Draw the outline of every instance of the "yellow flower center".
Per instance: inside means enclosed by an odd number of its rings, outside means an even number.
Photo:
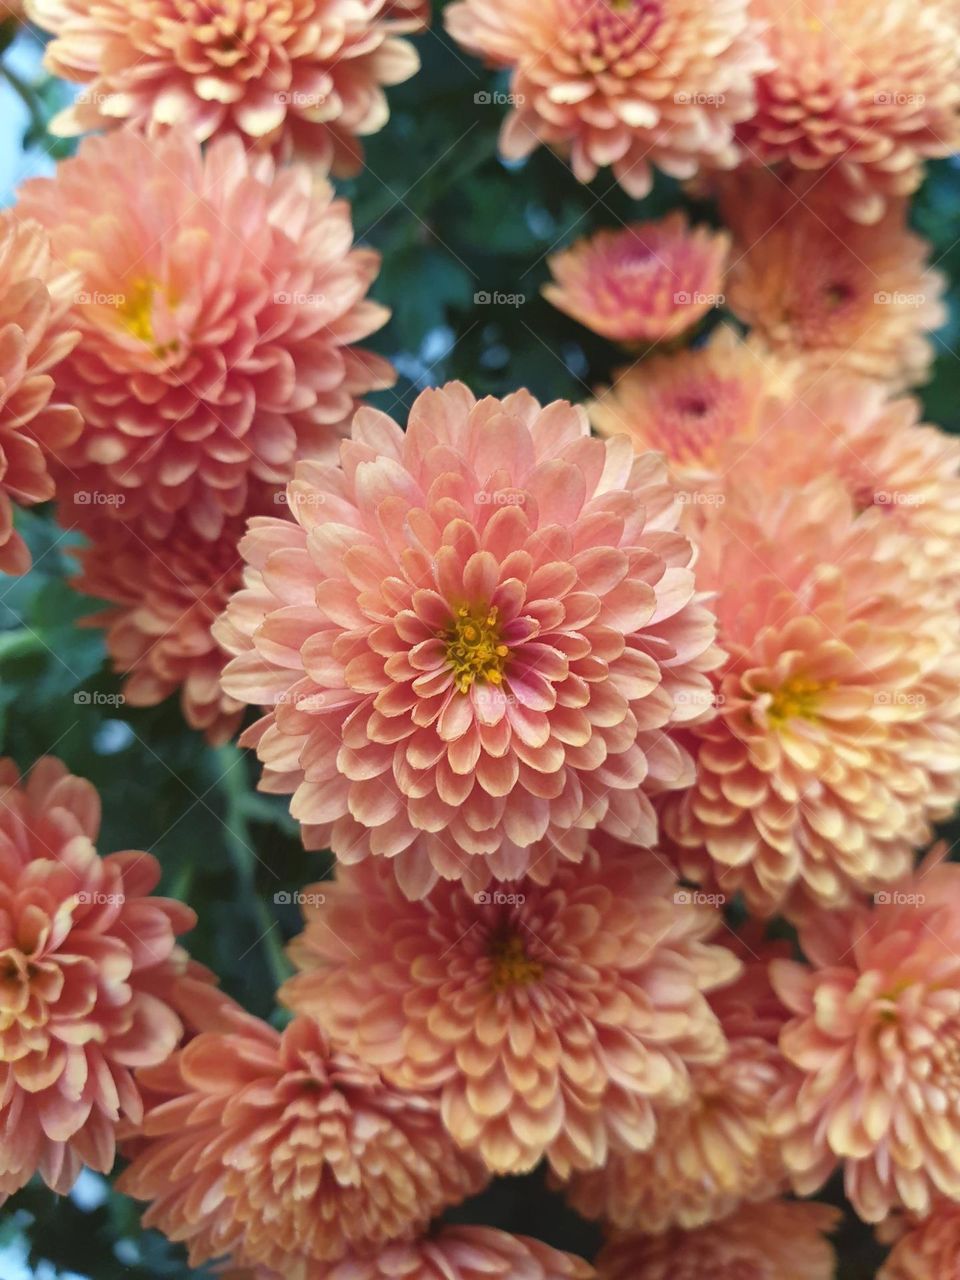
[[[493,962],[493,970],[491,984],[494,990],[501,991],[517,986],[526,986],[541,980],[544,972],[542,964],[529,958],[522,939],[515,934],[495,941],[491,948],[490,955]]]
[[[773,694],[767,711],[768,721],[780,727],[793,719],[815,720],[817,714],[820,697],[829,685],[801,676],[794,676],[786,681]]]
[[[161,357],[175,351],[179,345],[176,339],[165,343],[158,343],[153,320],[154,304],[159,285],[153,278],[145,277],[131,283],[117,307],[117,311],[124,326],[130,334],[152,348],[154,354]]]
[[[472,610],[465,606],[458,609],[452,627],[442,636],[446,641],[446,658],[453,670],[455,683],[460,693],[466,693],[477,679],[498,687],[502,682],[505,663],[509,655],[509,648],[501,641],[497,607]]]

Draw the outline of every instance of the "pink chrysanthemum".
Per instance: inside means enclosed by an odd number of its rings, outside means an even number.
[[[733,127],[755,113],[755,74],[769,64],[745,0],[550,0],[533,6],[524,0],[462,0],[444,11],[448,30],[464,46],[493,65],[512,69],[511,89],[517,101],[501,133],[501,151],[512,160],[526,156],[542,143],[568,154],[577,179],[588,183],[607,165],[628,194],[640,199],[651,190],[654,166],[676,178],[691,178],[701,166],[732,168],[738,159]]]
[[[663,823],[685,874],[715,882],[728,897],[740,889],[755,913],[778,911],[795,891],[834,908],[855,893],[883,887],[908,871],[914,849],[928,838],[930,822],[950,815],[960,790],[960,654],[956,642],[955,598],[932,581],[927,560],[894,523],[860,513],[837,478],[826,476],[812,485],[782,487],[748,475],[741,483],[731,478],[718,504],[695,507],[699,529],[698,580],[716,593],[719,640],[728,657],[716,680],[717,718],[690,731],[697,759],[696,781],[684,795],[663,796]]]
[[[310,154],[324,171],[355,172],[363,158],[359,138],[381,130],[390,113],[383,88],[407,80],[419,68],[419,58],[411,43],[397,38],[396,32],[416,28],[405,2],[401,22],[387,0],[294,0],[280,4],[224,0],[212,13],[209,5],[183,4],[181,0],[100,0],[92,10],[88,0],[27,0],[29,17],[56,37],[47,47],[46,65],[54,74],[86,86],[75,102],[52,121],[53,132],[71,136],[126,122],[155,139],[174,127],[184,127],[201,143],[217,135],[235,136],[246,149],[271,149],[287,159],[293,150]]]
[[[151,1203],[142,1220],[188,1246],[192,1265],[229,1254],[239,1262],[276,1271],[287,1280],[306,1280],[318,1263],[336,1261],[348,1253],[375,1254],[392,1240],[417,1235],[437,1212],[481,1188],[485,1175],[456,1151],[441,1122],[436,1100],[387,1086],[375,1068],[346,1053],[333,1050],[312,1020],[296,1019],[280,1032],[235,1008],[220,1010],[218,1029],[201,1033],[163,1065],[141,1073],[143,1086],[159,1099],[143,1117],[138,1153],[117,1184],[126,1193]]]
[[[924,573],[955,594],[957,590],[956,549],[960,533],[960,441],[934,426],[919,423],[920,404],[910,396],[891,398],[887,386],[838,372],[817,373],[799,380],[793,394],[767,403],[752,425],[752,432],[727,450],[715,472],[716,483],[722,488],[724,474],[749,475],[755,482],[776,489],[807,484],[825,473],[838,477],[860,515],[860,524],[877,520],[905,534],[910,556],[926,566]]]
[[[194,914],[179,902],[151,896],[161,872],[150,854],[130,851],[99,857],[94,847],[101,813],[96,790],[50,757],[39,761],[23,784],[10,760],[0,762],[0,1140],[0,1199],[20,1189],[37,1171],[54,1191],[67,1193],[84,1165],[104,1173],[112,1169],[118,1123],[139,1121],[142,1107],[132,1069],[162,1062],[175,1049],[181,1033],[181,1022],[162,996],[171,976],[183,967],[175,936],[193,926]]]
[[[761,412],[768,398],[779,390],[786,376],[775,362],[762,358],[753,346],[740,340],[733,330],[723,325],[704,346],[670,355],[658,355],[635,363],[619,374],[613,384],[587,406],[593,425],[602,436],[628,435],[637,452],[652,450],[664,453],[673,476],[684,486],[717,477],[730,442],[752,440],[758,432]]]
[[[826,1235],[838,1225],[840,1211],[824,1204],[780,1201],[745,1206],[724,1220],[690,1232],[675,1230],[657,1236],[622,1236],[609,1243],[597,1260],[597,1280],[724,1280],[834,1280],[836,1255]]]
[[[321,1021],[336,1042],[375,1064],[402,1087],[441,1091],[443,1119],[456,1141],[499,1174],[530,1170],[546,1155],[561,1177],[574,1168],[597,1168],[613,1150],[646,1149],[656,1136],[652,1101],[684,1102],[690,1093],[689,1072],[693,1064],[719,1062],[727,1045],[703,993],[735,978],[739,964],[731,952],[708,942],[722,922],[714,909],[674,901],[676,878],[655,855],[609,847],[602,857],[590,850],[580,866],[562,865],[547,887],[525,879],[502,891],[467,894],[460,884],[440,884],[426,900],[406,902],[389,869],[380,862],[340,869],[338,883],[323,886],[325,902],[307,909],[306,931],[291,947],[300,974],[282,988],[286,1004]]]
[[[751,931],[748,942],[730,937],[733,951],[746,963],[742,975],[734,984],[713,992],[708,1000],[726,1036],[727,1050],[721,1061],[691,1068],[691,1094],[681,1105],[656,1104],[657,1141],[645,1151],[629,1153],[612,1152],[602,1169],[574,1176],[568,1187],[569,1203],[586,1217],[606,1219],[616,1227],[635,1232],[659,1233],[675,1226],[691,1229],[728,1215],[745,1200],[768,1200],[786,1188],[785,1169],[770,1123],[770,1106],[789,1068],[776,1043],[787,1013],[769,986],[768,969],[771,958],[789,953],[789,946],[762,942],[757,931]]]
[[[892,201],[879,221],[864,227],[839,212],[834,182],[826,182],[802,196],[769,172],[733,174],[721,184],[722,207],[736,238],[726,293],[728,307],[751,328],[752,338],[774,355],[786,359],[801,357],[805,368],[816,370],[848,369],[902,387],[925,382],[935,353],[929,335],[947,320],[942,273],[929,267],[930,244],[908,229],[906,201]]]
[[[547,259],[555,281],[543,287],[544,296],[556,307],[599,335],[627,345],[652,343],[671,340],[696,324],[722,297],[721,293],[730,241],[728,234],[702,226],[691,229],[683,212],[675,212],[660,220],[635,224],[620,230],[602,230]]]
[[[774,1122],[795,1187],[804,1194],[821,1185],[840,1163],[844,1169],[846,1195],[862,1219],[880,1223],[892,1209],[903,1207],[920,1216],[930,1213],[939,1195],[960,1199],[960,908],[960,866],[940,862],[945,851],[938,847],[918,873],[893,889],[877,894],[872,909],[858,907],[834,914],[813,912],[801,924],[800,943],[809,965],[779,961],[772,966],[773,985],[794,1016],[781,1035],[782,1052],[797,1070],[776,1101]]]
[[[679,507],[660,458],[634,458],[628,441],[591,440],[585,413],[560,401],[543,408],[526,392],[479,402],[456,383],[417,398],[406,433],[381,412],[359,410],[339,466],[301,463],[288,495],[297,524],[262,521],[244,541],[249,585],[230,605],[216,636],[237,658],[227,667],[223,686],[230,696],[271,709],[247,737],[265,765],[264,789],[294,793],[290,812],[303,824],[307,848],[331,847],[343,861],[387,855],[408,895],[423,896],[440,875],[479,887],[529,873],[546,883],[559,856],[578,859],[596,826],[647,847],[657,838],[650,793],[690,782],[689,760],[670,737],[676,724],[703,717],[710,693],[703,669],[715,664],[712,617],[696,598],[689,542],[675,531]]]
[[[324,1266],[304,1273],[302,1280],[596,1280],[593,1268],[579,1258],[560,1252],[530,1238],[511,1235],[492,1228],[469,1226],[444,1227],[418,1240],[387,1245],[378,1255],[370,1258],[350,1258],[328,1267]],[[260,1268],[255,1270],[227,1271],[221,1280],[290,1280],[285,1276]]]
[[[242,582],[243,562],[237,547],[247,524],[246,515],[226,519],[218,541],[201,541],[187,528],[177,528],[161,541],[145,540],[135,528],[110,518],[80,518],[81,526],[90,537],[89,545],[77,553],[81,571],[70,584],[78,591],[108,603],[109,607],[84,619],[84,626],[104,626],[106,645],[115,671],[124,676],[123,695],[130,706],[153,706],[178,692],[183,716],[190,727],[204,732],[214,746],[233,738],[244,714],[244,705],[222,692],[221,677],[227,656],[210,633],[212,624]],[[60,508],[61,524],[74,512],[90,513],[89,505]],[[282,510],[259,493],[253,509]]]
[[[945,1199],[939,1203],[931,1216],[921,1221],[910,1222],[877,1275],[877,1280],[948,1280],[960,1273],[960,1205]]]
[[[218,538],[225,518],[246,508],[248,482],[283,483],[291,476],[295,457],[333,447],[361,394],[393,381],[388,363],[350,344],[379,328],[388,312],[364,298],[380,262],[376,252],[353,248],[349,208],[301,167],[276,171],[269,157],[248,158],[236,138],[217,141],[205,153],[183,132],[150,144],[132,133],[85,140],[76,158],[60,163],[55,178],[31,180],[22,187],[17,211],[48,226],[55,255],[83,275],[71,316],[83,340],[56,372],[58,393],[82,410],[84,433],[64,458],[77,485],[102,501],[116,494],[124,500],[102,508],[125,520],[140,519],[151,536],[162,537],[184,523],[205,538]]]
[[[842,185],[842,200],[848,214],[862,222],[877,221],[889,197],[910,195],[921,183],[925,158],[948,156],[960,148],[960,19],[954,0],[926,0],[920,7],[907,0],[807,0],[801,5],[784,4],[781,0],[752,0],[753,15],[766,25],[765,39],[774,64],[758,81],[756,113],[738,128],[738,137],[750,159],[765,165],[782,163],[811,177],[812,185],[827,168]]]
[[[48,460],[67,448],[81,432],[81,418],[76,408],[52,399],[54,384],[50,374],[75,345],[80,334],[70,328],[67,315],[77,281],[54,261],[46,234],[34,223],[18,223],[9,212],[0,213],[0,571],[23,574],[30,566],[30,552],[13,526],[14,504],[28,505],[51,499],[55,486],[48,470]]]

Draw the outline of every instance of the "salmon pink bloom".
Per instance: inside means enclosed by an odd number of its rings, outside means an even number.
[[[602,230],[547,259],[555,281],[545,286],[542,293],[553,305],[599,335],[626,345],[657,343],[673,339],[692,327],[720,300],[729,245],[729,234],[701,226],[691,229],[683,212],[675,212],[658,221],[639,223],[617,230]]]
[[[46,65],[52,73],[84,86],[73,104],[52,121],[52,131],[69,137],[126,122],[155,140],[177,125],[186,129],[201,143],[221,134],[237,137],[245,150],[270,149],[287,159],[294,150],[310,154],[320,168],[354,173],[363,159],[359,138],[380,131],[390,115],[383,87],[403,82],[417,71],[420,61],[411,43],[396,37],[399,31],[416,29],[407,0],[402,5],[384,0],[303,0],[250,4],[243,0],[224,0],[217,5],[184,5],[181,0],[99,0],[93,9],[86,0],[27,0],[29,17],[55,37],[47,46]]]
[[[796,1071],[777,1098],[773,1120],[795,1188],[803,1195],[820,1186],[839,1164],[843,1168],[847,1198],[865,1221],[882,1222],[892,1210],[903,1208],[920,1217],[931,1213],[940,1197],[960,1197],[960,866],[942,861],[944,849],[936,848],[914,876],[889,890],[876,893],[872,908],[860,906],[838,913],[810,912],[801,923],[800,943],[808,964],[776,961],[771,972],[776,990],[794,1016],[781,1033],[781,1049]]]
[[[118,1125],[139,1122],[143,1108],[133,1070],[163,1062],[176,1048],[183,1028],[168,999],[170,984],[186,965],[175,936],[194,926],[194,913],[177,901],[151,896],[161,871],[152,855],[131,851],[99,857],[94,846],[100,823],[99,798],[90,783],[70,775],[59,761],[44,757],[22,782],[11,760],[0,761],[0,1151],[0,1200],[22,1188],[37,1171],[56,1193],[68,1193],[83,1166],[108,1174],[113,1166]]]
[[[282,999],[297,1011],[318,1019],[336,1042],[374,1064],[403,1088],[440,1089],[444,1121],[460,1146],[477,1153],[492,1172],[515,1173],[533,1168],[545,1155],[561,1177],[574,1168],[597,1168],[613,1150],[647,1149],[656,1137],[654,1101],[682,1104],[690,1097],[690,1071],[698,1064],[718,1064],[726,1049],[723,1033],[703,994],[737,976],[739,964],[730,951],[710,941],[722,923],[715,909],[676,899],[676,877],[658,857],[637,850],[615,847],[587,854],[581,865],[562,864],[548,886],[523,879],[503,890],[468,895],[459,883],[441,883],[426,900],[406,902],[389,868],[377,861],[340,869],[336,884],[323,884],[323,904],[307,908],[306,930],[291,948],[300,974],[282,988]]]
[[[509,68],[515,103],[501,133],[501,150],[510,160],[525,157],[543,143],[569,157],[575,176],[582,182],[591,182],[600,169],[610,167],[616,180],[635,198],[643,198],[652,187],[654,167],[676,178],[691,178],[701,166],[732,168],[740,156],[734,141],[734,126],[755,114],[755,75],[769,64],[746,0],[546,0],[533,6],[524,0],[461,0],[444,10],[448,30],[463,46],[497,68]]]
[[[953,0],[930,0],[918,6],[909,0],[807,0],[801,5],[784,4],[781,0],[752,0],[752,14],[764,25],[765,39],[773,64],[758,80],[756,112],[739,126],[738,136],[749,158],[761,164],[786,166],[816,185],[826,169],[841,185],[842,208],[860,222],[876,222],[890,197],[909,196],[921,183],[926,158],[949,156],[960,148],[960,15]]]
[[[877,1280],[944,1280],[957,1274],[960,1267],[960,1205],[947,1199],[938,1204],[931,1216],[922,1220],[907,1221],[906,1228],[877,1275]]]
[[[81,438],[61,457],[73,483],[117,518],[140,523],[150,537],[163,538],[180,525],[211,541],[219,537],[225,520],[246,510],[250,483],[285,484],[298,456],[334,449],[360,395],[393,382],[393,371],[385,361],[350,345],[382,326],[388,312],[364,298],[380,264],[374,251],[353,248],[349,207],[303,166],[277,170],[268,156],[246,156],[239,139],[219,139],[202,154],[199,145],[183,131],[151,143],[127,131],[84,141],[77,156],[59,164],[55,177],[30,180],[21,188],[17,212],[48,227],[55,256],[82,276],[69,317],[83,341],[56,370],[57,393],[81,409],[85,425]]]
[[[255,746],[264,765],[263,789],[294,795],[290,811],[303,825],[307,848],[331,848],[346,863],[372,855],[389,857],[407,894],[422,897],[439,877],[465,880],[472,891],[528,873],[546,884],[560,858],[580,859],[592,829],[600,827],[630,842],[650,847],[658,834],[650,795],[691,782],[690,758],[673,742],[677,725],[701,719],[709,711],[713,620],[696,593],[690,542],[676,531],[680,505],[659,457],[635,457],[627,440],[591,440],[585,413],[560,401],[543,408],[526,392],[478,402],[464,386],[454,383],[416,399],[405,434],[382,412],[359,410],[338,464],[301,463],[288,495],[295,522],[257,521],[243,543],[248,586],[232,600],[215,635],[235,657],[223,676],[227,695],[269,709],[242,741]]]
[[[217,1010],[217,1029],[202,1032],[162,1066],[141,1073],[142,1085],[155,1100],[143,1119],[136,1155],[117,1185],[135,1198],[151,1202],[142,1221],[188,1246],[192,1266],[224,1256],[290,1280],[301,1280],[351,1251],[374,1255],[395,1239],[417,1235],[437,1212],[481,1188],[485,1178],[478,1166],[458,1154],[442,1125],[436,1099],[387,1086],[373,1066],[331,1047],[313,1022],[297,1018],[281,1032],[233,1007]]]
[[[688,1232],[677,1229],[657,1236],[618,1236],[603,1250],[597,1261],[598,1280],[724,1280],[833,1280],[836,1264],[835,1251],[826,1237],[837,1225],[841,1213],[829,1205],[778,1200],[762,1204],[745,1206],[722,1221]]]

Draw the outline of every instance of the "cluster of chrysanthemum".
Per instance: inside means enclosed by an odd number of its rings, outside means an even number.
[[[906,214],[926,160],[960,146],[960,20],[954,0],[825,0],[793,8],[759,0],[459,0],[446,11],[450,33],[512,76],[504,153],[555,146],[585,182],[607,165],[630,194],[646,193],[654,166],[716,198],[720,229],[676,214],[598,233],[553,255],[548,300],[634,359],[583,408],[517,393],[480,400],[456,382],[420,395],[403,426],[361,400],[393,379],[388,363],[358,346],[387,316],[367,295],[380,264],[354,241],[349,208],[316,169],[347,171],[387,114],[383,89],[416,69],[407,35],[426,21],[419,0],[303,0],[210,7],[163,0],[26,0],[27,15],[51,32],[49,66],[84,86],[57,126],[69,134],[124,124],[24,188],[0,224],[0,569],[29,567],[12,507],[57,498],[61,523],[84,534],[77,587],[109,606],[95,617],[133,706],[179,696],[187,722],[218,743],[239,733],[261,762],[263,790],[287,796],[308,850],[333,850],[336,874],[310,892],[277,1027],[241,1010],[179,945],[193,914],[153,894],[160,870],[148,853],[97,854],[97,795],[51,759],[22,779],[0,763],[0,1196],[38,1174],[63,1194],[83,1167],[109,1171],[119,1142],[129,1162],[118,1185],[148,1206],[143,1220],[236,1280],[829,1280],[837,1211],[805,1200],[840,1171],[852,1209],[894,1243],[883,1277],[940,1280],[960,1259],[960,866],[918,852],[960,801],[960,444],[926,423],[911,392],[931,367],[944,285]],[[602,1222],[608,1239],[594,1265],[494,1229],[445,1225],[443,1214],[493,1178],[541,1165],[574,1210]],[[723,911],[738,897],[755,919],[734,929]]]

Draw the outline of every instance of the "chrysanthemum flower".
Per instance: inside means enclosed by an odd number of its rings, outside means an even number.
[[[175,935],[193,927],[194,914],[179,902],[151,896],[161,872],[150,854],[130,851],[99,857],[94,847],[101,817],[97,793],[89,783],[70,775],[59,761],[45,757],[22,784],[11,760],[0,761],[0,1130],[0,1199],[20,1189],[37,1171],[54,1191],[67,1193],[84,1165],[104,1173],[113,1166],[117,1125],[140,1120],[141,1100],[132,1069],[162,1062],[177,1047],[181,1023],[161,995],[171,968],[181,969]]]
[[[718,1063],[726,1049],[723,1033],[703,994],[737,975],[739,963],[731,952],[708,941],[722,923],[715,909],[674,899],[676,877],[656,855],[611,846],[601,856],[590,850],[580,866],[562,865],[548,886],[524,879],[502,891],[467,894],[460,884],[440,884],[426,900],[406,902],[389,868],[377,861],[340,869],[337,883],[323,886],[324,903],[307,908],[306,929],[290,951],[301,973],[284,986],[281,997],[295,1010],[320,1020],[335,1041],[376,1065],[402,1087],[441,1091],[443,1119],[456,1141],[498,1174],[528,1171],[546,1155],[559,1175],[603,1164],[610,1150],[646,1149],[655,1137],[653,1100],[685,1101],[690,1093],[689,1068],[698,1063]]]
[[[125,676],[122,692],[129,706],[153,706],[178,692],[183,716],[190,727],[204,732],[211,743],[218,746],[233,737],[244,714],[244,705],[224,693],[220,681],[227,656],[210,633],[212,624],[242,581],[243,562],[237,546],[246,529],[246,516],[227,518],[218,541],[199,540],[188,527],[177,528],[161,540],[144,539],[135,527],[102,516],[81,525],[90,536],[90,544],[77,553],[81,571],[70,584],[78,591],[108,603],[109,607],[84,619],[84,626],[104,626],[106,645],[115,671]],[[60,523],[65,524],[75,511],[88,513],[92,508],[65,504],[60,509]],[[280,509],[266,498],[253,504],[256,510]]]
[[[784,375],[777,362],[762,358],[754,346],[739,339],[732,329],[722,325],[703,347],[641,360],[619,374],[613,385],[587,406],[593,425],[602,436],[628,435],[638,453],[649,449],[664,453],[674,477],[683,485],[718,478],[730,441],[752,440],[758,432],[762,409],[769,396],[779,391]]]
[[[8,211],[0,214],[0,570],[9,573],[23,573],[31,566],[28,548],[12,525],[14,504],[27,505],[51,499],[55,486],[48,470],[49,455],[57,455],[76,439],[82,427],[78,409],[52,399],[54,386],[50,371],[70,352],[80,335],[68,325],[67,314],[77,281],[53,259],[46,234],[34,223],[18,223]]]
[[[749,476],[773,489],[806,484],[827,472],[839,478],[860,516],[858,524],[877,519],[907,535],[910,556],[926,566],[925,573],[951,591],[957,593],[956,548],[960,533],[960,441],[935,426],[919,423],[920,404],[910,396],[891,398],[887,386],[855,376],[839,372],[814,374],[798,381],[793,394],[767,403],[752,424],[753,439],[746,435],[725,452],[715,473],[718,485],[723,486],[723,475]]]
[[[783,1201],[745,1206],[724,1220],[690,1232],[675,1230],[656,1236],[624,1236],[616,1238],[601,1253],[596,1263],[598,1280],[743,1280],[833,1280],[836,1263],[835,1252],[826,1235],[836,1227],[841,1213],[830,1205]]]
[[[419,1240],[389,1244],[378,1254],[369,1258],[350,1257],[339,1263],[304,1272],[302,1280],[594,1280],[595,1272],[587,1263],[572,1255],[560,1252],[530,1238],[512,1235],[492,1228],[469,1226],[451,1226],[432,1232]],[[253,1270],[227,1271],[221,1280],[289,1280],[259,1267]]]
[[[431,0],[385,0],[381,15],[382,19],[391,22],[395,31],[421,32],[430,26],[431,18]]]
[[[192,1265],[229,1254],[240,1262],[278,1272],[286,1280],[306,1280],[318,1263],[338,1260],[351,1251],[373,1255],[390,1241],[418,1234],[434,1214],[479,1189],[485,1177],[477,1165],[458,1154],[442,1124],[436,1099],[389,1087],[374,1067],[331,1047],[311,1019],[296,1018],[281,1032],[235,1008],[221,1011],[219,1030],[202,1032],[162,1066],[141,1073],[143,1087],[162,1099],[149,1108],[141,1125],[139,1150],[117,1185],[133,1197],[150,1202],[143,1222],[188,1245]]]
[[[501,133],[501,151],[514,160],[547,143],[569,156],[576,178],[589,183],[606,166],[629,194],[640,199],[651,190],[654,166],[676,178],[691,178],[701,165],[731,169],[738,159],[733,127],[755,112],[755,75],[769,63],[749,12],[749,0],[546,0],[534,6],[522,0],[462,0],[444,10],[448,30],[462,45],[494,66],[512,69],[511,89],[516,102]]]
[[[728,482],[722,504],[698,506],[701,585],[715,591],[720,643],[729,656],[716,681],[717,718],[690,730],[697,757],[697,780],[683,796],[663,796],[663,822],[685,874],[714,880],[727,897],[742,889],[753,912],[775,913],[795,890],[832,908],[847,901],[853,892],[881,888],[908,871],[913,850],[929,836],[929,824],[951,813],[960,787],[960,708],[954,596],[931,579],[928,562],[895,523],[862,516],[837,478],[826,476],[810,486]]]
[[[910,195],[921,183],[925,158],[948,156],[960,148],[960,20],[954,0],[930,0],[918,6],[907,0],[810,0],[800,5],[783,4],[781,0],[752,0],[753,14],[766,25],[765,39],[774,64],[758,81],[756,113],[738,129],[738,137],[750,158],[762,164],[785,164],[815,180],[827,168],[842,184],[842,199],[849,215],[864,223],[878,220],[888,198]]]
[[[657,835],[650,793],[690,782],[689,760],[670,737],[674,725],[702,717],[710,695],[704,668],[715,664],[711,616],[695,595],[690,543],[675,531],[679,507],[660,458],[634,457],[628,441],[591,440],[585,412],[560,401],[543,408],[526,392],[480,402],[455,382],[417,398],[405,433],[387,416],[369,409],[358,411],[339,466],[301,462],[288,496],[297,524],[263,522],[244,539],[249,585],[230,605],[216,636],[237,657],[225,671],[227,695],[270,709],[246,738],[265,764],[264,789],[294,793],[291,812],[303,825],[307,848],[326,848],[350,863],[372,854],[390,857],[407,894],[422,896],[439,876],[468,880],[472,889],[530,872],[545,883],[560,856],[579,859],[593,827],[649,847]]]
[[[787,944],[764,943],[753,930],[748,942],[730,937],[733,950],[746,964],[738,981],[711,994],[708,1000],[726,1036],[728,1049],[720,1062],[691,1068],[691,1094],[679,1105],[655,1104],[657,1138],[649,1150],[629,1153],[612,1152],[602,1169],[574,1176],[567,1190],[571,1205],[586,1217],[603,1219],[624,1230],[658,1233],[677,1225],[689,1229],[726,1216],[746,1200],[768,1200],[786,1188],[784,1164],[770,1125],[770,1106],[789,1068],[776,1043],[788,1013],[771,990],[768,974],[770,959],[790,953]]]
[[[781,1049],[797,1071],[778,1097],[774,1119],[795,1188],[805,1194],[821,1184],[842,1163],[847,1197],[863,1220],[879,1222],[900,1206],[921,1217],[931,1212],[939,1195],[960,1200],[960,1068],[957,1047],[960,1024],[960,868],[955,864],[926,865],[896,888],[877,894],[872,908],[857,907],[838,913],[813,913],[801,924],[800,943],[809,965],[778,961],[771,967],[775,990],[794,1015],[781,1034]],[[933,861],[943,858],[943,849],[935,849]]]
[[[935,352],[929,334],[945,323],[944,276],[928,266],[930,244],[908,229],[905,201],[891,201],[880,220],[869,226],[860,225],[838,211],[835,184],[828,182],[803,196],[770,173],[736,173],[721,185],[721,206],[737,238],[726,293],[728,307],[752,329],[752,338],[781,358],[802,357],[805,368],[816,370],[847,369],[903,387],[925,381]]]
[[[154,139],[180,125],[202,143],[223,133],[238,138],[244,149],[271,149],[287,159],[292,151],[310,152],[323,170],[355,171],[363,157],[358,138],[381,130],[390,113],[383,87],[406,81],[420,66],[414,46],[395,34],[411,24],[392,21],[385,0],[294,0],[280,5],[229,0],[217,6],[183,5],[180,0],[100,0],[92,10],[87,0],[28,0],[29,17],[56,37],[47,47],[46,64],[52,73],[85,86],[75,102],[52,121],[52,132],[70,136],[127,122]]]
[[[76,158],[60,163],[55,178],[31,180],[22,187],[17,211],[48,226],[56,258],[80,271],[83,281],[70,315],[83,340],[56,372],[58,393],[81,409],[86,424],[80,440],[63,456],[78,484],[104,503],[115,494],[124,500],[103,509],[125,520],[141,519],[150,536],[165,537],[174,526],[187,525],[205,538],[218,538],[225,518],[246,508],[248,482],[283,483],[291,476],[295,457],[333,446],[361,394],[393,381],[388,363],[350,345],[379,327],[388,313],[364,298],[380,262],[376,252],[353,248],[349,208],[300,166],[276,172],[269,157],[248,158],[237,138],[217,141],[205,152],[184,132],[150,143],[126,131],[84,141]]]
[[[599,335],[627,345],[653,343],[673,339],[697,323],[720,300],[730,240],[728,233],[714,231],[705,225],[690,229],[685,213],[677,211],[660,220],[634,224],[621,230],[602,230],[547,259],[555,281],[545,286],[542,293],[553,305]]]
[[[947,1280],[960,1272],[960,1205],[945,1199],[939,1203],[930,1217],[915,1223],[900,1238],[877,1275],[877,1280]]]

